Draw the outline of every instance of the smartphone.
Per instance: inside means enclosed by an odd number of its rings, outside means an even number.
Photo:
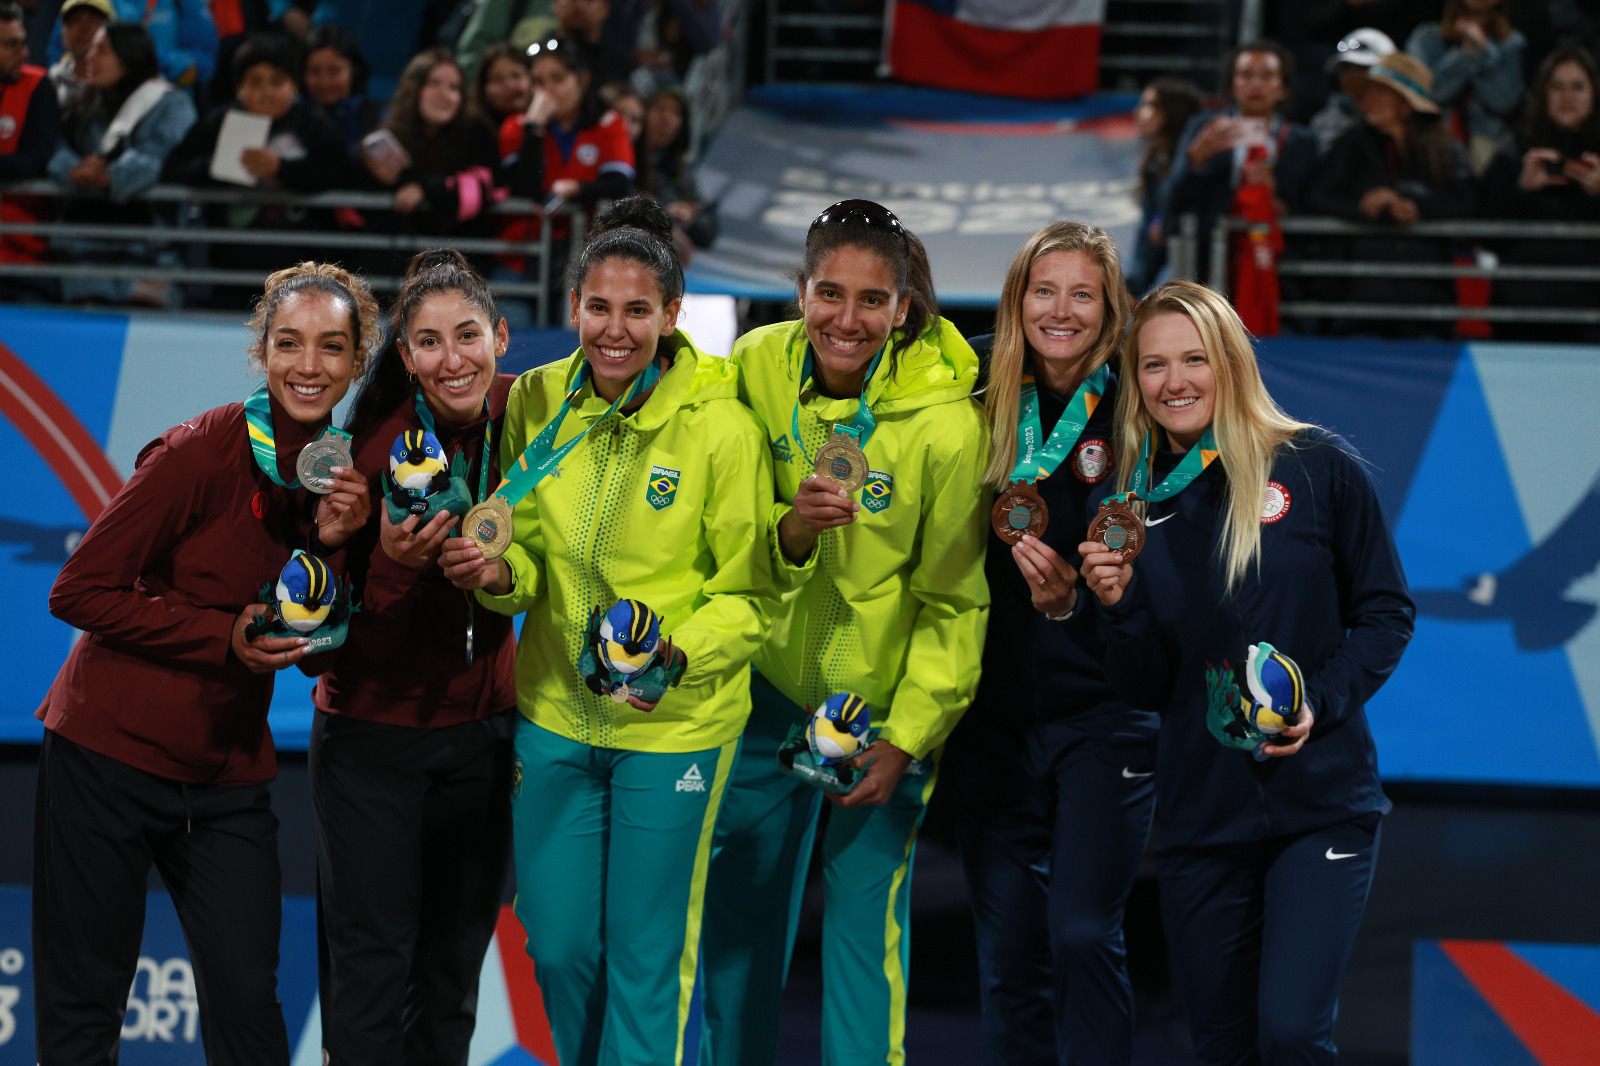
[[[1259,118],[1248,118],[1240,117],[1236,121],[1237,138],[1235,144],[1246,148],[1258,146],[1265,147],[1268,143],[1269,131],[1267,119]]]
[[[361,147],[368,158],[380,166],[394,164],[402,169],[411,163],[411,158],[392,131],[385,129],[378,129],[367,135],[361,140]]]

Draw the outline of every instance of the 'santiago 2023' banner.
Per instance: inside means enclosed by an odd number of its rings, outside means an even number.
[[[1600,627],[1595,618],[1600,589],[1600,426],[1589,407],[1600,392],[1600,348],[1276,339],[1260,348],[1269,387],[1291,414],[1343,433],[1370,464],[1420,608],[1416,636],[1401,666],[1369,709],[1386,778],[1600,787]],[[42,728],[32,716],[76,635],[47,611],[49,585],[89,521],[128,473],[141,446],[166,428],[212,406],[241,399],[253,386],[243,327],[210,320],[0,309],[0,453],[7,467],[0,507],[0,601],[8,605],[9,669],[0,690],[0,741],[36,742]],[[279,745],[304,747],[311,718],[308,680],[290,671],[280,676],[272,723]]]

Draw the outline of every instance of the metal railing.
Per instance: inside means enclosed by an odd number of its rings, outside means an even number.
[[[1150,79],[1161,74],[1184,75],[1208,90],[1214,89],[1219,58],[1235,42],[1234,0],[1107,0],[1100,44],[1100,85],[1105,89],[1136,92]]]
[[[1435,240],[1461,246],[1486,245],[1491,252],[1497,242],[1507,240],[1567,240],[1600,241],[1600,223],[1567,223],[1470,220],[1419,222],[1409,225],[1355,224],[1337,218],[1290,216],[1279,220],[1285,237],[1310,236]],[[1497,261],[1460,264],[1445,262],[1404,262],[1283,256],[1275,267],[1281,277],[1374,278],[1450,280],[1462,278],[1515,281],[1600,282],[1600,266],[1504,264]],[[1597,283],[1594,308],[1505,306],[1465,307],[1458,304],[1395,303],[1327,300],[1283,300],[1278,311],[1286,317],[1429,321],[1471,320],[1560,324],[1600,324],[1600,287]],[[1248,228],[1241,219],[1222,218],[1205,237],[1209,250],[1206,284],[1228,295],[1229,234]],[[1183,215],[1168,254],[1174,276],[1198,280],[1201,236],[1196,216]]]
[[[526,265],[522,281],[491,281],[497,295],[530,301],[536,309],[534,320],[544,324],[561,311],[559,300],[549,299],[552,261],[552,224],[541,225],[538,239],[525,240],[398,233],[368,233],[337,229],[255,229],[205,225],[203,207],[218,206],[393,212],[393,197],[378,192],[332,191],[311,195],[257,190],[155,185],[126,202],[177,206],[174,220],[145,224],[66,222],[41,219],[30,222],[0,220],[0,236],[36,236],[48,238],[138,242],[163,249],[219,245],[298,248],[325,255],[327,250],[412,252],[445,245],[466,253],[522,257]],[[261,285],[261,271],[138,263],[113,264],[61,258],[36,263],[0,259],[0,277],[138,279],[193,285]],[[110,201],[102,194],[86,193],[44,179],[0,185],[0,199],[19,196],[42,197],[52,201]],[[509,198],[487,209],[486,214],[509,220],[540,216],[540,206],[530,199]],[[582,209],[567,204],[546,218],[569,217],[572,243],[581,244],[588,219]],[[395,291],[402,280],[397,275],[366,275],[375,292]]]
[[[814,3],[799,3],[794,0],[767,0],[765,15],[764,81],[769,84],[792,80],[862,84],[875,82],[879,76],[885,20],[882,4],[871,10],[829,10]]]

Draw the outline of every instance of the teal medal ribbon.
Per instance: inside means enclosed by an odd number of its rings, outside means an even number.
[[[490,465],[492,457],[492,434],[493,426],[487,393],[483,405],[485,424],[476,495],[472,493],[469,486],[467,490],[469,502],[474,504],[486,498]],[[469,592],[464,592],[467,609],[466,660],[470,666],[474,658],[475,642],[475,615],[474,596]],[[436,420],[420,388],[414,393],[414,408],[423,427],[437,437]]]
[[[1131,496],[1137,496],[1148,502],[1158,502],[1175,496],[1200,475],[1219,456],[1212,427],[1208,427],[1198,443],[1189,449],[1173,470],[1157,486],[1145,491],[1150,477],[1150,458],[1154,448],[1155,427],[1147,431],[1141,447],[1139,461],[1132,472],[1129,493],[1121,494],[1113,499],[1126,500]]]
[[[840,423],[833,426],[832,435],[851,437],[858,448],[863,449],[875,430],[876,421],[865,398],[865,392],[887,349],[887,340],[870,363],[863,384],[856,415],[849,425]],[[813,463],[813,457],[806,452],[800,430],[799,417],[801,403],[798,398],[792,414],[792,432],[795,442],[808,466]],[[800,378],[800,393],[804,392],[814,373],[814,358],[812,349],[808,341]]]
[[[303,487],[298,477],[285,481],[279,473],[274,430],[269,399],[268,385],[264,382],[248,395],[243,404],[247,423],[247,433],[256,465],[274,484],[293,490]],[[333,437],[349,440],[351,434],[329,425],[324,427],[317,440]]]
[[[1102,543],[1125,563],[1131,563],[1142,550],[1145,542],[1144,509],[1135,510],[1135,501],[1156,502],[1174,497],[1196,479],[1218,456],[1213,431],[1208,427],[1197,444],[1189,449],[1173,470],[1153,489],[1146,489],[1150,478],[1150,458],[1153,451],[1156,429],[1152,426],[1145,435],[1137,465],[1133,469],[1130,481],[1130,491],[1110,496],[1100,503],[1099,512],[1091,522],[1086,537],[1090,541]]]
[[[1078,387],[1047,440],[1040,444],[1043,436],[1035,377],[1025,373],[1022,378],[1019,410],[1017,455],[1010,477],[1011,482],[1042,480],[1050,476],[1070,452],[1082,435],[1093,410],[1105,393],[1110,377],[1109,366],[1103,364]]]
[[[592,372],[586,359],[581,367],[570,390],[554,418],[540,432],[517,459],[493,494],[512,507],[525,498],[550,471],[583,440],[593,428],[655,386],[662,375],[661,362],[657,357],[636,378],[632,386],[610,406],[604,414],[582,432],[558,448],[553,448],[554,441],[577,396],[589,382]]]

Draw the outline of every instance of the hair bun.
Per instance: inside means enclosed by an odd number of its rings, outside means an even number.
[[[607,232],[626,227],[642,230],[671,247],[673,239],[672,220],[664,209],[653,197],[643,194],[634,194],[613,203],[597,215],[590,227],[589,236],[591,240]]]
[[[465,270],[472,270],[469,262],[460,252],[452,248],[432,248],[420,252],[413,256],[405,272],[406,277],[413,277],[425,271],[440,268],[451,268]]]

